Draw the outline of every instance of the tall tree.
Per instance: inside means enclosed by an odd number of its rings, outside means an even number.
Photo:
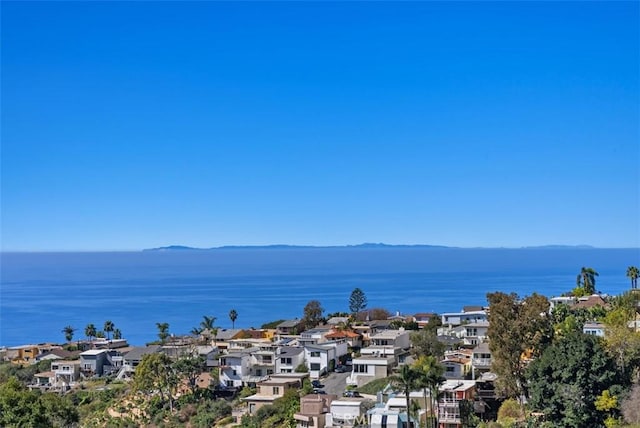
[[[103,330],[107,335],[107,339],[110,339],[110,335],[114,330],[115,326],[113,322],[109,320],[105,321],[103,329]]]
[[[390,377],[391,384],[405,395],[407,419],[410,421],[410,413],[411,407],[410,392],[421,387],[420,380],[420,373],[410,365],[406,364],[401,366],[397,374]],[[412,426],[410,422],[408,426]]]
[[[305,328],[309,329],[314,327],[318,325],[321,321],[324,310],[318,300],[310,300],[305,306],[303,310],[303,316],[302,320]]]
[[[164,343],[169,336],[169,324],[165,322],[163,323],[158,323],[160,322],[156,323],[156,326],[158,330],[158,336],[162,344],[164,344]]]
[[[133,385],[133,390],[148,396],[158,393],[162,404],[168,404],[171,411],[173,410],[173,390],[178,384],[178,377],[172,365],[172,361],[165,353],[152,353],[144,356],[139,364],[136,368]]]
[[[74,332],[77,330],[70,325],[68,325],[64,327],[62,331],[64,333],[66,341],[70,343],[73,338]]]
[[[445,345],[437,339],[436,331],[424,328],[426,329],[411,332],[410,337],[412,347],[411,352],[415,357],[426,356],[433,356],[440,359],[444,357]]]
[[[235,321],[237,320],[238,316],[238,314],[236,310],[235,309],[231,309],[229,313],[229,317],[232,322],[232,328],[235,328]]]
[[[605,326],[605,335],[604,340],[605,348],[615,361],[625,381],[630,382],[630,377],[627,377],[629,369],[635,367],[640,367],[640,332],[636,332],[629,328],[629,322],[632,321],[635,314],[635,307],[630,308],[625,304],[623,296],[620,296],[616,302],[619,306],[612,310],[604,317],[603,322]],[[629,292],[628,294],[637,294]]]
[[[596,281],[595,277],[599,275],[593,268],[587,267],[582,267],[580,273],[577,275],[576,284],[578,287],[582,287],[587,295],[591,295],[595,293],[595,289]]]
[[[444,368],[435,357],[423,355],[416,360],[413,366],[418,374],[418,386],[424,389],[423,391],[425,406],[427,405],[427,391],[429,391],[429,406],[434,416],[432,420],[437,427],[438,407],[438,402],[439,388],[446,380],[443,375],[444,373]]]
[[[355,288],[351,293],[349,300],[349,308],[355,319],[355,315],[365,309],[367,305],[367,299],[365,293],[359,288]]]
[[[115,328],[113,332],[113,337],[115,340],[122,339],[122,333],[120,329],[119,328]]]
[[[85,335],[90,341],[97,336],[97,330],[94,324],[92,322],[85,327]]]
[[[187,384],[190,389],[192,394],[195,394],[198,388],[197,381],[198,376],[202,373],[205,366],[205,362],[204,357],[200,356],[186,355],[176,361],[173,365],[174,368],[178,377],[185,379]]]
[[[626,272],[626,276],[630,279],[631,283],[631,288],[633,289],[637,289],[637,282],[638,278],[640,275],[640,270],[635,266],[629,266]]]
[[[541,357],[533,361],[527,371],[531,394],[528,403],[533,410],[544,412],[546,420],[555,426],[574,428],[602,426],[606,415],[596,409],[595,402],[604,391],[617,384],[618,378],[614,363],[601,346],[598,338],[577,332],[556,341],[544,351]]]
[[[507,397],[521,399],[527,396],[525,376],[526,363],[524,359],[525,354],[539,355],[550,342],[553,334],[551,320],[548,314],[549,302],[545,297],[535,294],[526,298],[521,302],[515,293],[507,294],[500,292],[496,292],[486,295],[490,306],[488,336],[492,359],[492,371],[499,375],[496,383],[497,389]]]

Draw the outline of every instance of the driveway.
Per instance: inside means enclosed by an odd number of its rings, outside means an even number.
[[[340,398],[345,390],[346,384],[346,379],[350,374],[349,372],[345,373],[338,373],[332,372],[327,376],[320,379],[320,380],[323,385],[323,390],[328,394],[334,394]]]

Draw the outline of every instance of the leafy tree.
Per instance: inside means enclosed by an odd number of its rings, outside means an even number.
[[[517,421],[524,420],[525,415],[523,406],[515,399],[507,399],[501,404],[499,410],[498,408],[497,422],[504,426],[513,426]]]
[[[94,324],[90,323],[85,328],[85,335],[91,342],[92,338],[98,337],[97,336],[97,330]]]
[[[237,320],[238,316],[238,314],[236,310],[235,309],[231,309],[229,313],[229,317],[232,322],[232,328],[235,328],[235,321]]]
[[[281,319],[277,320],[262,324],[261,329],[274,329],[280,324],[285,321],[284,319]]]
[[[629,367],[640,366],[640,333],[630,330],[628,324],[633,318],[634,311],[624,306],[619,306],[609,312],[603,321],[605,326],[605,345],[608,352],[614,359],[625,380],[631,380],[626,377]]]
[[[64,333],[66,341],[70,343],[73,338],[74,333],[76,330],[76,329],[69,325],[68,325],[64,327],[62,331]]]
[[[409,420],[411,407],[410,395],[411,391],[421,387],[419,371],[407,364],[401,366],[397,374],[390,377],[389,379],[393,387],[398,389],[405,395],[406,403],[405,409]]]
[[[601,346],[598,337],[576,333],[560,339],[547,348],[541,357],[532,362],[527,372],[530,388],[530,397],[529,404],[533,410],[544,412],[547,420],[555,426],[572,427],[578,428],[583,427],[602,426],[605,415],[597,410],[595,406],[596,399],[606,390],[615,385],[619,379],[614,363]]]
[[[445,345],[441,342],[438,339],[435,331],[426,329],[422,329],[411,333],[410,338],[412,346],[411,351],[414,357],[427,356],[433,356],[439,359],[444,358]]]
[[[351,312],[354,316],[359,312],[364,310],[367,305],[367,299],[365,293],[359,288],[355,288],[351,293],[349,300],[349,308]]]
[[[191,394],[195,394],[198,388],[197,381],[198,376],[202,373],[205,365],[204,357],[188,355],[179,359],[173,364],[173,368],[179,377],[186,380],[188,386],[191,390]]]
[[[580,273],[577,275],[576,284],[577,287],[582,287],[587,295],[591,295],[595,293],[595,288],[596,282],[595,277],[599,275],[593,268],[582,267]]]
[[[17,378],[13,377],[6,382],[0,385],[0,426],[7,427],[54,427],[71,426],[78,422],[79,418],[77,410],[68,398],[49,393],[44,394],[27,390],[25,386],[20,383]]]
[[[303,317],[302,321],[305,328],[312,328],[318,325],[321,321],[324,310],[318,300],[310,300],[305,306],[303,310]]]
[[[160,322],[156,323],[156,326],[158,330],[158,336],[160,340],[161,343],[164,344],[166,340],[169,336],[169,324],[165,322],[163,323],[158,323]]]
[[[114,331],[115,326],[113,322],[109,320],[106,320],[103,327],[103,331],[107,334],[107,338],[110,339],[110,336],[113,331]]]
[[[633,289],[637,289],[637,281],[639,276],[640,278],[640,270],[635,266],[629,266],[626,272],[626,276],[630,279],[631,283],[631,288]]]
[[[607,425],[607,420],[615,420],[618,413],[618,398],[615,394],[614,396],[609,389],[603,391],[601,395],[595,400],[595,404],[596,410],[603,412],[607,415],[607,419],[604,424]]]
[[[301,363],[293,370],[297,373],[308,373],[309,370],[305,363]]]
[[[160,399],[161,406],[168,404],[171,411],[173,411],[173,391],[178,383],[178,377],[172,365],[171,359],[165,353],[153,353],[144,355],[139,365],[136,367],[133,385],[133,391],[141,393],[148,397],[158,392]]]
[[[119,328],[115,328],[113,331],[113,339],[117,340],[122,339],[122,333],[120,329]]]
[[[508,294],[497,292],[486,295],[490,306],[488,335],[490,339],[489,344],[492,356],[492,371],[499,375],[496,384],[497,390],[507,397],[514,398],[526,397],[525,369],[526,365],[522,358],[525,353],[529,353],[534,357],[539,355],[550,342],[553,334],[550,317],[548,316],[549,302],[545,297],[535,294],[526,298],[521,302],[515,293]]]

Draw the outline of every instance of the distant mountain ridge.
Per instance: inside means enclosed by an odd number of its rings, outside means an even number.
[[[307,245],[294,245],[282,244],[260,245],[229,245],[216,247],[204,248],[192,247],[180,245],[172,245],[146,249],[141,251],[201,251],[224,250],[249,249],[323,249],[356,248],[422,248],[445,249],[463,249],[466,247],[456,247],[439,245],[419,244],[396,244],[374,243],[361,243],[363,244],[349,245],[321,246]],[[542,246],[508,247],[473,247],[473,249],[491,248],[492,249],[594,249],[595,247],[588,245],[544,245]]]

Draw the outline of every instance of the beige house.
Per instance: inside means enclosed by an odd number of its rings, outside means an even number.
[[[309,376],[305,373],[294,373],[290,374],[274,375],[261,382],[257,383],[257,393],[242,399],[247,403],[249,414],[253,414],[261,407],[272,404],[275,400],[284,396],[285,392],[291,389],[296,390],[302,388],[303,379]]]
[[[311,427],[316,428],[324,428],[326,425],[326,417],[330,410],[331,402],[337,397],[333,395],[308,394],[300,399],[300,411],[294,414],[294,419],[297,421],[296,428],[307,428]]]

